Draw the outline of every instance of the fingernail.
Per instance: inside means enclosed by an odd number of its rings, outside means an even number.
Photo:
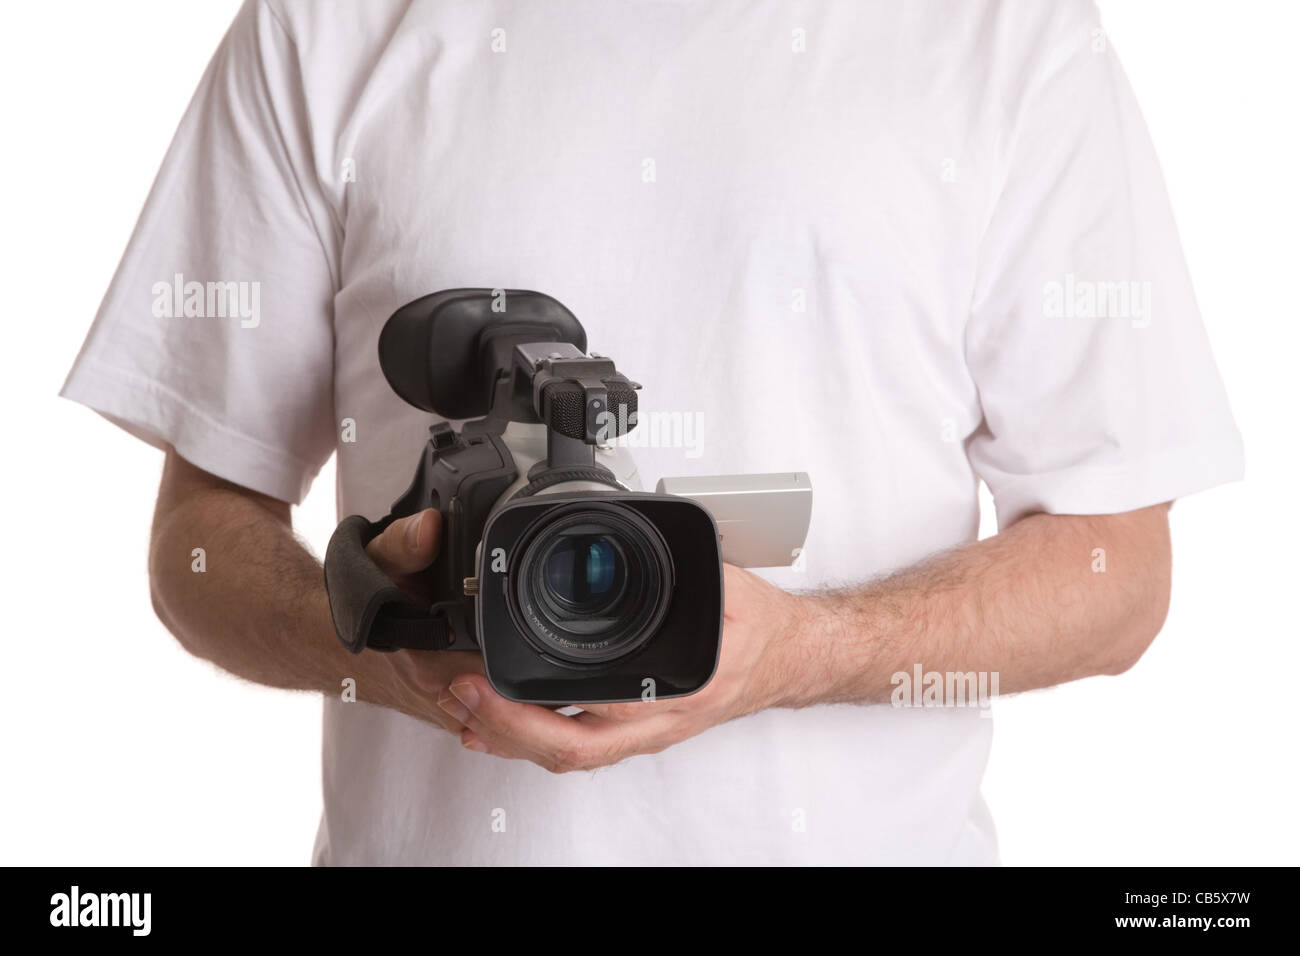
[[[408,521],[408,525],[406,531],[406,540],[408,548],[413,551],[419,550],[420,528],[423,522],[423,514],[421,513]]]
[[[454,697],[449,696],[438,698],[437,705],[456,720],[463,723],[469,716],[468,711]]]
[[[487,747],[475,736],[470,732],[466,731],[462,736],[462,744],[464,748],[477,753],[487,753]]]
[[[469,682],[463,682],[451,685],[450,690],[453,695],[471,711],[475,710],[479,703],[479,696],[473,684]]]

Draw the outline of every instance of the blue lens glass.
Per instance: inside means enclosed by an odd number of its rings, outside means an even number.
[[[619,567],[619,551],[605,535],[571,535],[558,542],[548,555],[545,566],[545,578],[548,589],[556,599],[577,609],[587,609],[600,606],[611,596],[617,582]]]

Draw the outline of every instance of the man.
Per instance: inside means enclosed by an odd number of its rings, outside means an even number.
[[[914,673],[997,675],[1002,693],[1128,669],[1161,628],[1169,592],[1168,502],[1241,475],[1241,447],[1199,320],[1156,160],[1135,103],[1090,3],[408,2],[319,6],[300,0],[249,0],[221,45],[190,106],[65,392],[167,451],[149,561],[157,613],[188,650],[252,681],[324,693],[324,812],[314,859],[320,863],[996,863],[996,840],[978,789],[992,734],[980,707],[909,707]],[[429,291],[469,287],[538,289],[563,301],[585,324],[592,346],[646,385],[641,404],[696,424],[699,441],[636,449],[641,475],[809,470],[817,493],[802,569],[756,575],[728,568],[722,661],[712,683],[691,698],[600,707],[572,717],[498,698],[468,654],[345,654],[333,633],[319,565],[292,536],[289,513],[329,454],[338,454],[339,512],[381,516],[406,485],[430,420],[392,395],[376,363],[377,333],[395,308]],[[438,515],[431,511],[393,525],[370,550],[399,583],[427,568],[440,542]],[[1001,533],[977,543],[979,478],[993,491]],[[206,573],[192,573],[192,548],[206,549]],[[339,699],[350,677],[361,703]]]

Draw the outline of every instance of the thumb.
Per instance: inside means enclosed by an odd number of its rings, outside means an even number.
[[[439,512],[431,508],[411,516],[394,521],[366,546],[367,553],[383,571],[391,577],[396,578],[426,569],[437,556],[441,535],[441,516]]]

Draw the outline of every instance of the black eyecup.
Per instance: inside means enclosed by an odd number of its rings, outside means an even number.
[[[407,403],[450,420],[480,419],[491,411],[499,373],[509,370],[508,355],[494,354],[492,340],[512,333],[515,340],[569,342],[582,352],[586,347],[586,334],[576,317],[557,300],[532,290],[452,289],[427,295],[400,308],[387,320],[379,336],[378,351],[382,373],[395,392]]]

